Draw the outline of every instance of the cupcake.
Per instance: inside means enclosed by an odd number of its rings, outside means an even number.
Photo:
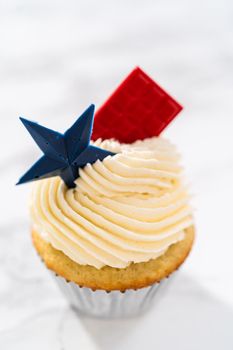
[[[96,115],[93,133],[93,123],[94,107],[90,106],[67,132],[63,135],[22,118],[24,124],[44,153],[43,157],[20,179],[19,183],[35,180],[40,180],[33,183],[30,204],[30,210],[32,221],[32,237],[34,246],[45,265],[49,269],[72,306],[81,313],[97,317],[112,317],[133,316],[146,310],[152,303],[155,293],[161,285],[168,281],[167,277],[174,273],[185,260],[191,250],[194,238],[192,210],[180,163],[180,157],[174,145],[158,134],[164,126],[164,122],[151,132],[154,122],[144,130],[140,127],[140,138],[136,129],[138,119],[141,124],[140,116],[134,119],[133,127],[120,131],[120,118],[117,123],[112,122],[121,114],[114,112],[114,119],[108,112],[121,91],[129,88],[127,79]],[[160,107],[169,122],[175,117],[174,109],[167,114],[166,99],[163,97],[163,103]],[[170,105],[176,103],[162,90]],[[112,124],[108,132],[106,114]],[[103,139],[98,137],[109,135],[117,137]],[[127,125],[133,125],[127,116],[126,112]],[[134,80],[133,86],[140,84]],[[140,73],[137,69],[132,75]],[[157,87],[150,79],[150,84]],[[151,87],[146,87],[151,92]]]

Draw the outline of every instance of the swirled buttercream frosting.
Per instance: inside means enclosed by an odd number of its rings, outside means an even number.
[[[61,251],[71,259],[79,264],[95,266],[98,270],[105,265],[117,268],[124,268],[133,263],[145,262],[156,258],[165,253],[169,246],[185,238],[185,230],[193,224],[192,211],[189,202],[189,196],[183,181],[182,169],[180,165],[180,158],[174,146],[168,141],[160,137],[154,137],[128,145],[119,143],[113,140],[96,140],[95,145],[116,153],[116,155],[107,157],[102,161],[96,161],[93,165],[88,164],[80,170],[75,189],[68,189],[59,176],[39,181],[33,184],[33,188],[30,205],[33,224],[33,228],[55,248]]]

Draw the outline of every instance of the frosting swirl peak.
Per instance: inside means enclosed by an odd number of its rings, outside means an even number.
[[[136,142],[130,145],[124,145],[112,140],[96,140],[95,145],[116,153],[115,157],[108,156],[102,161],[96,161],[93,165],[88,164],[79,172],[80,176],[76,181],[76,188],[68,189],[59,177],[39,181],[33,185],[33,190],[31,204],[31,211],[34,228],[39,233],[54,246],[79,264],[87,264],[99,268],[106,265],[123,269],[131,263],[143,262],[156,258],[165,252],[169,246],[183,239],[187,228],[192,225],[192,212],[189,202],[189,196],[182,180],[182,169],[179,163],[179,157],[174,146],[160,137]]]

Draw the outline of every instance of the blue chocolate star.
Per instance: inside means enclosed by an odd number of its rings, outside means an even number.
[[[20,119],[44,154],[20,179],[17,185],[54,176],[60,176],[69,188],[75,187],[74,181],[79,175],[79,168],[83,167],[88,163],[93,164],[97,159],[101,160],[110,155],[114,155],[114,153],[110,152],[94,146],[90,145],[90,140],[93,126],[94,110],[94,105],[90,105],[87,109],[64,134],[57,132],[42,126],[34,122],[21,118]]]

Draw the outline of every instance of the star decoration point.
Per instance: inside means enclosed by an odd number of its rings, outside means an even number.
[[[116,153],[113,153],[90,144],[93,126],[94,114],[94,106],[92,103],[69,129],[63,134],[47,128],[27,119],[20,117],[21,121],[44,154],[19,180],[17,185],[54,176],[60,176],[69,188],[75,188],[75,183],[74,182],[79,175],[79,168],[83,168],[88,163],[93,164],[97,159],[102,160],[109,155],[112,156]]]

